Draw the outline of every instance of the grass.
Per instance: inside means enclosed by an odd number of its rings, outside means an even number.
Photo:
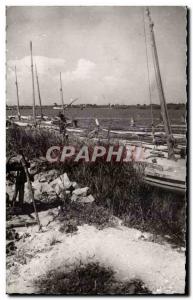
[[[67,206],[69,219],[76,219],[76,225],[82,224],[82,222],[96,224],[99,226],[109,224],[109,216],[112,214],[119,217],[123,220],[125,225],[152,232],[171,236],[175,244],[184,244],[185,222],[185,197],[151,187],[146,185],[142,180],[143,168],[140,167],[141,173],[134,163],[127,163],[105,162],[102,158],[93,163],[89,163],[68,161],[63,164],[59,163],[47,164],[47,169],[55,168],[59,170],[60,174],[66,172],[71,180],[77,182],[82,186],[88,186],[96,201],[94,205],[90,205],[74,207],[69,204]],[[44,130],[31,130],[13,127],[8,129],[7,134],[7,157],[16,153],[21,147],[26,157],[30,160],[40,156],[45,156],[47,149],[51,146],[61,144],[61,137]],[[76,141],[80,147],[81,142]],[[66,215],[64,212],[63,222]]]
[[[102,229],[108,226],[113,226],[115,221],[112,216],[112,214],[110,210],[101,205],[98,205],[93,202],[94,203],[89,203],[86,205],[79,203],[72,202],[62,210],[64,211],[59,215],[58,219],[60,220],[62,225],[61,224],[60,231],[63,232],[69,233],[76,232],[77,230],[77,226],[84,225],[82,224],[95,225],[98,229]]]
[[[59,270],[54,270],[48,273],[42,278],[34,283],[39,287],[39,294],[45,294],[78,295],[117,295],[140,294],[150,294],[150,292],[144,285],[140,280],[134,280],[127,282],[120,282],[115,279],[115,275],[112,269],[102,266],[97,263],[92,263],[84,264],[80,263],[80,264],[71,269],[67,272],[57,271]]]
[[[31,160],[31,159],[36,158],[41,156],[45,156],[48,148],[54,145],[58,145],[62,144],[62,140],[60,136],[46,130],[35,128],[37,129],[27,128],[20,128],[16,126],[14,126],[14,124],[7,130],[6,141],[6,149],[7,157],[11,156],[12,155],[18,154],[18,153],[21,148],[25,157]]]
[[[164,235],[171,235],[171,241],[177,244],[184,244],[185,224],[185,198],[183,195],[179,195],[166,191],[160,190],[145,184],[142,179],[142,174],[136,169],[132,163],[128,164],[120,163],[107,163],[101,160],[93,164],[87,164],[83,163],[63,166],[62,172],[67,172],[71,180],[77,181],[82,186],[89,186],[92,194],[96,200],[96,204],[112,214],[121,218],[126,226],[133,227],[142,230]],[[102,221],[103,215],[99,216]]]

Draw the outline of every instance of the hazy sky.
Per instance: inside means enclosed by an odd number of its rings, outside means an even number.
[[[145,47],[143,13],[143,7],[32,7],[7,7],[7,104],[16,104],[16,93],[14,73],[15,64],[18,72],[18,80],[20,100],[21,104],[32,105],[32,87],[30,65],[30,51],[29,44],[31,39],[33,43],[33,53],[38,71],[42,100],[43,104],[60,103],[59,82],[59,72],[62,72],[63,88],[65,102],[69,102],[70,98],[80,97],[78,103],[92,103],[149,104],[149,99],[147,69],[147,63]],[[182,7],[151,7],[151,15],[153,20],[162,77],[167,102],[186,102],[186,10]],[[150,67],[151,86],[153,102],[159,103],[153,70],[147,20],[145,16],[145,23],[147,32],[148,52]],[[36,87],[36,100],[38,104],[37,91]]]

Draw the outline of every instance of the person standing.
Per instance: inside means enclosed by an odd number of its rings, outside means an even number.
[[[60,134],[64,135],[63,136],[63,141],[67,141],[68,139],[68,135],[66,130],[67,124],[66,118],[65,118],[64,114],[60,113],[59,116],[60,120],[59,122],[59,126]]]
[[[14,208],[17,198],[18,195],[19,205],[22,209],[23,208],[24,200],[24,196],[25,184],[27,181],[27,179],[25,171],[23,166],[21,162],[22,156],[20,155],[17,156],[12,158],[10,162],[9,160],[6,165],[6,171],[8,178],[12,176],[14,179],[15,184],[14,193],[12,199],[12,207]],[[26,162],[27,168],[31,167],[29,162]],[[14,177],[11,173],[11,172],[15,172],[16,174]]]

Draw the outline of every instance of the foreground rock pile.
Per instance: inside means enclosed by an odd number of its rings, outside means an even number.
[[[55,200],[60,200],[69,202],[90,203],[94,202],[94,198],[90,192],[89,187],[85,187],[81,188],[77,182],[71,181],[66,173],[60,175],[58,170],[52,168],[52,170],[41,172],[35,175],[32,184],[34,195],[35,200],[45,201],[49,202]],[[10,200],[12,197],[14,192],[14,188],[15,188],[13,183],[7,182],[7,194]],[[25,190],[24,201],[28,203],[32,202],[31,201],[30,194],[27,181],[25,184]]]
[[[86,203],[90,203],[94,201],[94,197],[90,194],[89,187],[80,188],[79,185],[75,182],[71,182],[69,178],[68,177],[67,173],[57,176],[57,170],[52,170],[44,174],[39,174],[35,176],[35,180],[33,183],[34,193],[35,199],[41,200],[43,196],[44,198],[47,197],[50,199],[57,198],[55,197],[62,199],[67,199],[70,201],[75,202]],[[28,187],[26,183],[26,191],[29,195]],[[54,181],[52,179],[55,177]]]

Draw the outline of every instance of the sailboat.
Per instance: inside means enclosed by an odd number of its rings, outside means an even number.
[[[78,98],[74,98],[76,99],[71,99],[70,103],[65,105],[64,104],[64,109],[65,109],[71,106],[74,102],[78,100]],[[53,107],[54,110],[63,110],[63,107],[58,105],[55,103],[55,105]]]
[[[152,21],[149,9],[147,7],[146,12],[149,24],[149,30],[151,42],[151,46],[154,65],[154,69],[158,91],[162,114],[167,143],[167,153],[162,153],[162,155],[158,155],[158,151],[156,151],[156,148],[148,152],[145,158],[145,163],[146,165],[144,178],[145,182],[151,185],[168,190],[181,193],[185,193],[186,189],[186,161],[184,155],[176,155],[174,149],[175,144],[175,140],[173,136],[168,113],[161,76],[159,65],[158,55],[156,46],[156,42],[154,32],[154,24]],[[146,44],[146,51],[147,49],[147,42]],[[152,136],[153,134],[153,127],[152,129]],[[145,27],[145,21],[144,24]]]

